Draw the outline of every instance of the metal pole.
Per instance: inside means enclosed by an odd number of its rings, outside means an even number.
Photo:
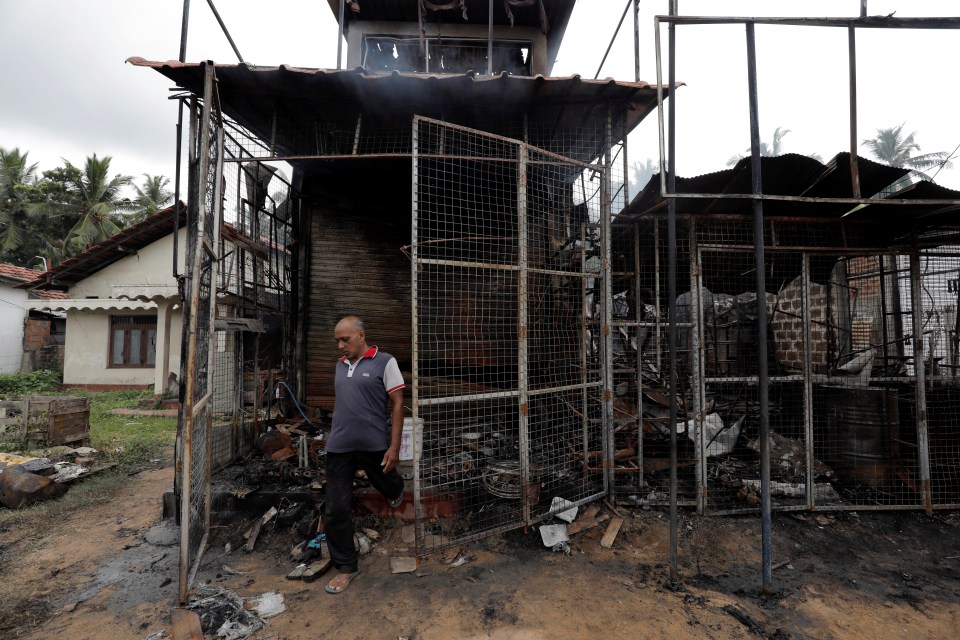
[[[670,429],[670,498],[669,521],[669,550],[670,580],[675,583],[679,581],[678,565],[678,547],[677,466],[678,462],[677,449],[677,400],[678,396],[677,353],[677,248],[676,225],[677,220],[676,199],[671,198],[668,203],[668,320],[670,405],[669,409]],[[670,192],[674,192],[676,188],[676,159],[675,155],[676,109],[676,96],[671,94],[667,135],[668,157],[668,165],[666,189]],[[676,26],[672,22],[668,28],[668,81],[670,88],[674,86],[675,78]],[[677,0],[670,0],[670,15],[675,16],[677,12]]]
[[[642,352],[643,346],[642,333],[645,329],[649,334],[649,330],[641,327],[643,320],[643,310],[640,293],[641,283],[640,234],[640,223],[634,223],[634,292],[635,317],[637,324],[634,334],[637,342],[636,347],[636,362],[637,422],[637,464],[641,471],[637,475],[637,493],[639,497],[644,484],[643,467],[643,440],[644,436],[643,423],[643,357]]]
[[[627,0],[627,2],[622,13],[615,31],[610,41],[596,73],[593,79],[597,79],[604,63],[606,60],[614,42],[618,34],[627,13],[634,0]]]
[[[850,167],[852,193],[854,198],[861,198],[857,150],[857,87],[856,64],[856,33],[855,26],[851,23],[848,28],[848,54],[849,76],[849,113],[850,157],[849,161]]]
[[[238,59],[239,62],[244,62],[244,60],[238,49],[227,28],[212,0],[206,0],[229,43]]]
[[[340,0],[339,5],[338,30],[337,49],[337,70],[342,69],[342,48],[344,32],[345,8],[345,0]]]
[[[861,0],[861,4],[860,15],[862,17],[866,17],[868,9],[867,10],[868,0]]]
[[[419,144],[420,122],[416,116],[413,122],[412,133],[411,162],[412,166],[411,195],[411,350],[411,412],[412,416],[411,439],[413,454],[413,483],[415,522],[415,546],[418,556],[423,546],[421,491],[421,459],[422,453],[417,443],[417,433],[420,403],[419,392],[419,362],[418,335],[419,313],[418,291],[419,255],[418,245],[419,189]]]
[[[176,126],[176,139],[175,180],[174,206],[173,245],[172,275],[175,280],[179,277],[178,268],[178,246],[180,207],[180,189],[181,173],[182,151],[182,131],[183,109],[183,100],[181,97],[178,101],[178,118]]]
[[[809,254],[803,254],[802,258],[801,309],[802,318],[803,360],[803,368],[804,388],[803,392],[806,459],[806,499],[808,509],[813,510],[816,506],[814,491],[814,478],[813,474],[814,452],[813,407],[813,382],[811,336],[810,276]]]
[[[704,342],[703,321],[705,312],[701,290],[701,258],[697,243],[697,234],[696,217],[689,220],[688,231],[690,305],[692,320],[690,331],[690,349],[692,410],[692,416],[688,416],[688,424],[692,423],[695,430],[695,470],[697,494],[696,501],[698,514],[703,515],[706,510],[707,484],[707,457],[703,409],[705,398],[703,381],[705,374],[704,360],[702,356]]]
[[[756,287],[757,299],[758,383],[760,418],[760,450],[762,544],[762,588],[765,594],[772,592],[772,562],[769,433],[769,385],[767,355],[767,318],[765,290],[764,221],[762,200],[753,200]],[[762,182],[760,156],[760,144],[754,24],[747,22],[746,29],[750,120],[752,185],[753,194],[762,193]]]
[[[928,423],[926,400],[924,340],[923,329],[923,293],[920,260],[920,252],[914,239],[915,245],[910,255],[910,267],[911,283],[913,360],[915,373],[917,434],[923,508],[928,516],[932,516],[932,495],[930,471]]]
[[[635,76],[635,82],[640,82],[640,67],[639,52],[640,48],[639,41],[639,0],[633,0],[634,4],[634,15],[633,17],[634,33]]]
[[[601,276],[603,280],[602,299],[603,376],[603,407],[602,412],[605,449],[605,489],[615,498],[615,477],[613,456],[614,448],[613,425],[613,349],[612,322],[611,218],[612,143],[613,137],[611,108],[608,104],[606,115],[606,124],[604,132],[604,171],[601,188],[600,228],[601,246]]]
[[[519,270],[517,274],[518,292],[517,344],[518,362],[518,418],[520,454],[520,472],[521,476],[523,520],[525,525],[531,524],[530,465],[531,452],[529,434],[528,340],[527,335],[528,313],[528,245],[527,210],[527,171],[528,149],[525,144],[519,144],[517,150],[518,169],[517,192],[517,222],[518,244],[517,258]]]
[[[488,9],[488,24],[487,47],[487,75],[490,76],[493,74],[493,22],[494,0],[489,0]]]
[[[183,5],[182,20],[179,59],[180,62],[185,62],[186,58],[186,53],[188,34],[189,12],[190,0],[184,0]]]

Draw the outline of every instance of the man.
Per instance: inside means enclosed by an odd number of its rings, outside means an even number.
[[[324,589],[335,594],[344,591],[359,571],[352,519],[352,486],[357,467],[363,469],[372,485],[386,497],[390,506],[395,509],[403,503],[404,483],[397,470],[403,423],[403,389],[405,385],[396,360],[390,355],[367,345],[363,320],[356,316],[346,316],[335,327],[335,336],[341,356],[336,366],[335,388],[336,396],[331,433],[326,446],[326,489],[325,528],[331,561],[338,572]],[[386,416],[389,407],[390,421]]]

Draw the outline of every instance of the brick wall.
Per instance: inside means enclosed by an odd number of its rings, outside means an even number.
[[[47,346],[51,333],[51,322],[47,320],[27,318],[25,322],[23,347],[25,351],[30,351],[42,348]]]
[[[802,281],[798,276],[779,293],[777,304],[771,323],[777,360],[784,368],[795,371],[803,371],[803,326]],[[815,283],[810,283],[811,359],[814,372],[825,373],[828,365],[828,344],[826,320],[828,287]]]

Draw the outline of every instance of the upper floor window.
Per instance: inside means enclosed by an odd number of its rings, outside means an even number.
[[[376,73],[385,73],[395,71],[459,74],[471,71],[482,74],[487,72],[488,45],[486,39],[447,39],[427,38],[425,55],[421,55],[419,37],[379,36],[366,36],[364,40],[362,64],[365,71]],[[493,40],[493,72],[497,74],[504,72],[514,75],[531,76],[530,42],[517,40]]]
[[[155,363],[157,316],[110,316],[110,347],[109,362],[111,367],[153,367]]]

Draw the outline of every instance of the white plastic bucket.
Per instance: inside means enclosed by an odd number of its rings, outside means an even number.
[[[402,461],[413,461],[413,419],[408,417],[404,419],[400,446],[399,459]],[[422,446],[423,428],[423,420],[418,418],[417,425],[417,446],[419,450]]]

